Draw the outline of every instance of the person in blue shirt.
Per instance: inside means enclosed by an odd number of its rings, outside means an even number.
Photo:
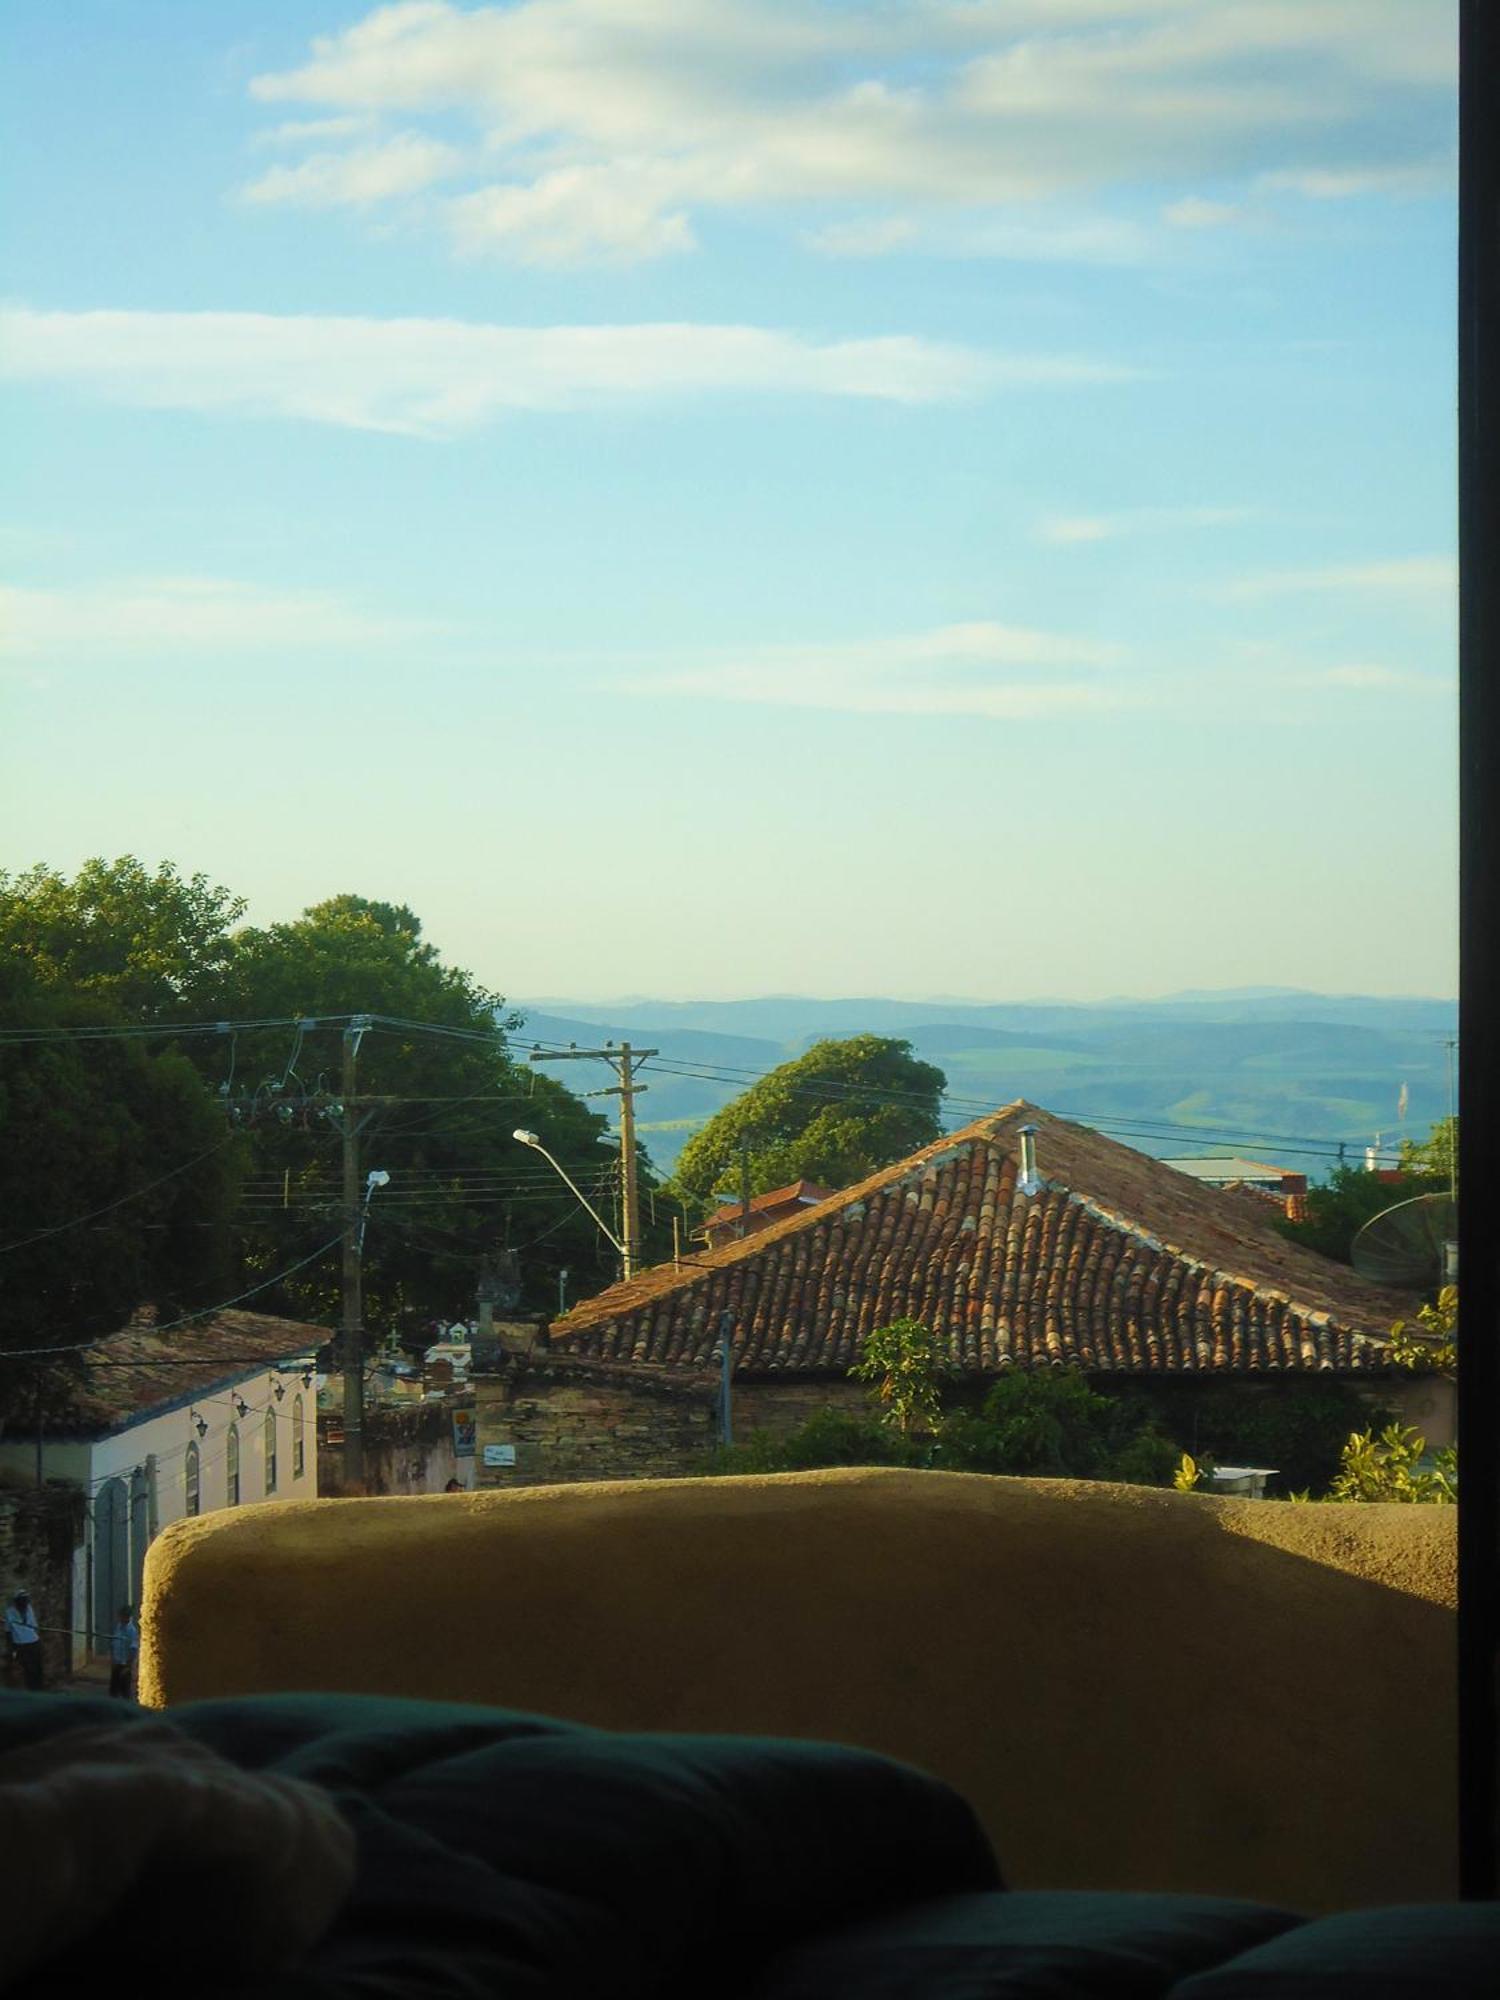
[[[43,1684],[42,1669],[42,1648],[34,1609],[27,1593],[23,1590],[17,1592],[5,1609],[5,1623],[12,1656],[20,1667],[25,1687],[29,1690],[40,1690]]]
[[[134,1672],[139,1649],[139,1630],[133,1618],[133,1606],[126,1604],[120,1608],[117,1624],[111,1635],[111,1667],[109,1692],[112,1697],[128,1699],[132,1697]]]

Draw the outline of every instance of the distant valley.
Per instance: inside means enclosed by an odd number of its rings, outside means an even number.
[[[947,1123],[954,1128],[1019,1097],[1105,1130],[1157,1157],[1220,1150],[1254,1154],[1318,1177],[1336,1162],[1340,1143],[1356,1161],[1379,1133],[1388,1149],[1399,1139],[1398,1098],[1407,1085],[1406,1134],[1419,1138],[1448,1110],[1447,1038],[1456,1033],[1457,1002],[1431,997],[1339,996],[1261,988],[1087,1004],[815,999],[780,995],[733,1001],[517,1002],[525,1024],[511,1038],[519,1053],[532,1043],[588,1045],[627,1039],[662,1051],[642,1075],[650,1094],[639,1104],[643,1138],[658,1169],[669,1169],[693,1130],[758,1077],[825,1037],[868,1032],[902,1037],[948,1077]],[[566,1080],[581,1090],[591,1086],[577,1073]]]

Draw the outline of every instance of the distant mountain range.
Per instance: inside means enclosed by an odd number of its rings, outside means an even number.
[[[515,1004],[526,1018],[512,1045],[629,1041],[662,1051],[644,1074],[651,1095],[639,1105],[642,1134],[658,1167],[669,1168],[692,1132],[754,1080],[822,1039],[866,1032],[900,1036],[948,1076],[947,1123],[955,1127],[1022,1095],[1062,1116],[1093,1124],[1157,1157],[1232,1149],[1319,1176],[1336,1162],[1340,1143],[1355,1162],[1378,1135],[1392,1149],[1402,1133],[1397,1106],[1403,1083],[1409,1091],[1404,1132],[1418,1139],[1448,1110],[1447,1038],[1456,1034],[1457,1002],[1434,997],[1335,996],[1270,986],[1078,1004],[1052,1000],[987,1004],[948,1000],[822,999],[783,994],[736,1001],[551,1001]]]

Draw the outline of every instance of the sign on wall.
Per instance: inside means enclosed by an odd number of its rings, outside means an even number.
[[[486,1444],[483,1448],[483,1465],[487,1468],[513,1467],[516,1463],[516,1446],[512,1444]]]
[[[471,1458],[475,1455],[476,1441],[476,1419],[474,1409],[455,1409],[452,1414],[453,1446],[455,1458]]]

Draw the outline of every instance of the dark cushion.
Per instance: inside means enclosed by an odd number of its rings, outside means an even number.
[[[1159,2000],[1186,1974],[1233,1956],[1301,1922],[1293,1914],[1251,1903],[1206,1897],[1095,1892],[1012,1892],[944,1897],[870,1921],[840,1927],[780,1956],[745,1987],[745,2000],[847,2000],[863,1995],[884,2000],[1079,2000],[1108,1995],[1124,2000]]]
[[[1000,1879],[988,1844],[969,1807],[945,1785],[890,1759],[834,1746],[764,1739],[611,1733],[505,1711],[363,1697],[292,1695],[185,1705],[166,1719],[243,1766],[299,1776],[328,1787],[357,1831],[359,1868],[353,1896],[332,1930],[301,1967],[278,1973],[265,1991],[282,2000],[535,1997],[697,1995],[738,1978],[743,1967],[825,1925],[952,1889],[990,1889]],[[102,1937],[38,1970],[38,1985],[79,1992],[108,1978],[110,1966],[160,1956],[164,1940],[127,1913]],[[135,1727],[136,1712],[111,1704],[34,1696],[0,1708],[0,1743],[53,1733],[71,1720]],[[216,1968],[216,1993],[239,1993]]]
[[[1345,1913],[1317,1920],[1175,1987],[1170,2000],[1493,2000],[1500,1991],[1500,1903],[1397,1906]]]

